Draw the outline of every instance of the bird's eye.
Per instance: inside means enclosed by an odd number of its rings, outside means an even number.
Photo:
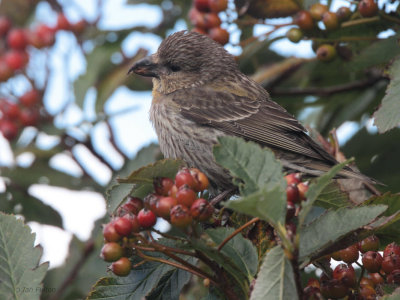
[[[172,72],[177,72],[181,70],[181,68],[180,67],[175,65],[171,65],[170,68]]]

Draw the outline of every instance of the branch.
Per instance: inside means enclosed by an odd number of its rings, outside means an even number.
[[[237,229],[230,235],[219,245],[218,250],[219,251],[234,237],[244,229],[253,224],[254,223],[258,222],[260,219],[258,217],[251,219],[251,220],[243,225]]]
[[[298,96],[304,95],[327,96],[334,94],[356,89],[361,89],[370,86],[374,84],[380,80],[386,78],[380,75],[376,76],[366,79],[360,80],[349,83],[334,86],[326,87],[320,87],[298,88],[278,88],[270,90],[270,94],[274,96],[278,95],[283,96],[299,95]]]

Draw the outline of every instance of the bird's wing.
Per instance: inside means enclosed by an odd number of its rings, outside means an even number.
[[[222,91],[216,91],[209,88],[196,88],[178,90],[171,95],[174,102],[180,107],[180,111],[183,116],[197,123],[214,127],[230,135],[235,135],[258,143],[266,146],[291,152],[324,161],[328,161],[332,164],[337,164],[336,160],[311,139],[306,133],[305,129],[296,119],[280,106],[274,102],[268,99],[267,93],[260,95],[260,99],[253,99],[244,96],[240,96],[230,92]]]

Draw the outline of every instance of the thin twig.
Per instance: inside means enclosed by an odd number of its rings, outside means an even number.
[[[229,242],[229,241],[243,230],[254,223],[260,220],[258,217],[256,217],[246,223],[237,229],[230,235],[219,245],[218,250],[219,252],[225,245],[225,244]]]
[[[370,78],[362,80],[355,81],[350,83],[327,87],[318,87],[300,88],[296,88],[272,89],[270,92],[271,95],[289,96],[290,95],[309,95],[324,96],[328,96],[332,94],[343,92],[355,89],[359,89],[367,87],[375,83],[384,78],[383,76],[375,76]]]

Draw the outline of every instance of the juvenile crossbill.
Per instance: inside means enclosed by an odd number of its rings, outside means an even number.
[[[129,71],[140,75],[153,77],[153,97],[150,113],[150,118],[157,133],[161,150],[166,158],[181,158],[189,165],[200,169],[221,189],[229,189],[233,187],[232,180],[227,171],[215,162],[212,151],[218,137],[227,135],[240,137],[257,143],[272,150],[287,172],[300,172],[313,176],[320,176],[338,162],[333,157],[307,135],[304,127],[282,107],[271,100],[267,91],[261,86],[240,71],[233,57],[221,46],[208,37],[194,32],[180,31],[169,36],[160,45],[157,52],[136,62]],[[338,175],[343,178],[356,178],[369,182],[374,181],[346,166]]]

